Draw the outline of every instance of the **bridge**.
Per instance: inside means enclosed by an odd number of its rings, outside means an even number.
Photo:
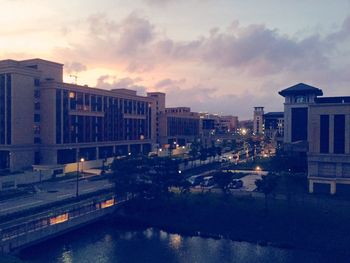
[[[117,207],[124,203],[126,199],[119,200],[111,193],[106,193],[75,202],[54,207],[38,213],[31,214],[31,210],[26,211],[27,215],[12,219],[0,224],[0,254],[13,253],[24,248],[54,237],[100,219],[114,212]]]

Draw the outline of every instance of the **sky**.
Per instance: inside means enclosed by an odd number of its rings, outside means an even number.
[[[73,82],[71,75],[78,75],[77,84],[109,89],[114,88],[129,88],[138,90],[140,95],[148,91],[167,92],[167,106],[189,106],[195,111],[237,115],[241,119],[252,118],[253,106],[264,106],[266,111],[283,111],[283,98],[278,95],[278,91],[301,82],[323,89],[325,96],[350,95],[350,0],[263,0],[96,0],[0,0],[1,7],[0,24],[0,59],[26,59],[39,57],[65,64],[64,78],[65,82]]]

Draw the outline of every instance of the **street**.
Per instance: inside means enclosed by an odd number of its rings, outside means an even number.
[[[43,182],[41,188],[40,186],[40,191],[30,196],[21,197],[2,201],[0,203],[0,216],[2,216],[16,212],[24,209],[33,208],[39,206],[66,199],[71,198],[76,196],[76,182],[74,178],[69,180],[54,182]],[[99,190],[107,189],[113,187],[113,184],[106,180],[91,181],[84,179],[79,181],[79,194],[85,194],[95,192]]]

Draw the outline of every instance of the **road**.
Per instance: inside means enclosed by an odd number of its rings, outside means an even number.
[[[44,182],[40,188],[40,191],[30,196],[21,197],[13,199],[5,200],[0,202],[0,216],[2,216],[16,212],[24,209],[33,208],[39,206],[66,199],[76,196],[76,180],[64,180],[66,181],[52,182]],[[107,180],[91,181],[84,179],[79,181],[79,194],[85,194],[113,187],[113,184]]]

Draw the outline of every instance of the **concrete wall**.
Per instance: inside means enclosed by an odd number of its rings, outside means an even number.
[[[42,145],[52,145],[56,144],[56,89],[52,88],[47,88],[46,87],[41,89],[41,123],[44,125],[41,125],[41,135]],[[50,164],[55,163],[54,161]],[[56,85],[55,83],[51,85]]]
[[[15,188],[17,185],[24,184],[30,184],[40,182],[40,173],[38,172],[24,172],[22,173],[15,174],[4,176],[0,176],[0,191],[3,190],[7,190],[5,186],[5,185],[12,184]],[[42,181],[52,179],[52,171],[42,171],[41,174]]]
[[[103,163],[103,161],[102,159],[98,159],[100,160],[86,161],[82,164],[83,163],[79,163],[79,169],[81,172],[83,168],[83,170],[95,168],[102,167]],[[69,163],[71,164],[66,164],[64,170],[65,173],[74,172],[76,172],[78,167],[77,163]],[[114,157],[110,157],[112,158],[107,158],[107,160],[104,165],[108,165],[112,163],[114,159]]]

